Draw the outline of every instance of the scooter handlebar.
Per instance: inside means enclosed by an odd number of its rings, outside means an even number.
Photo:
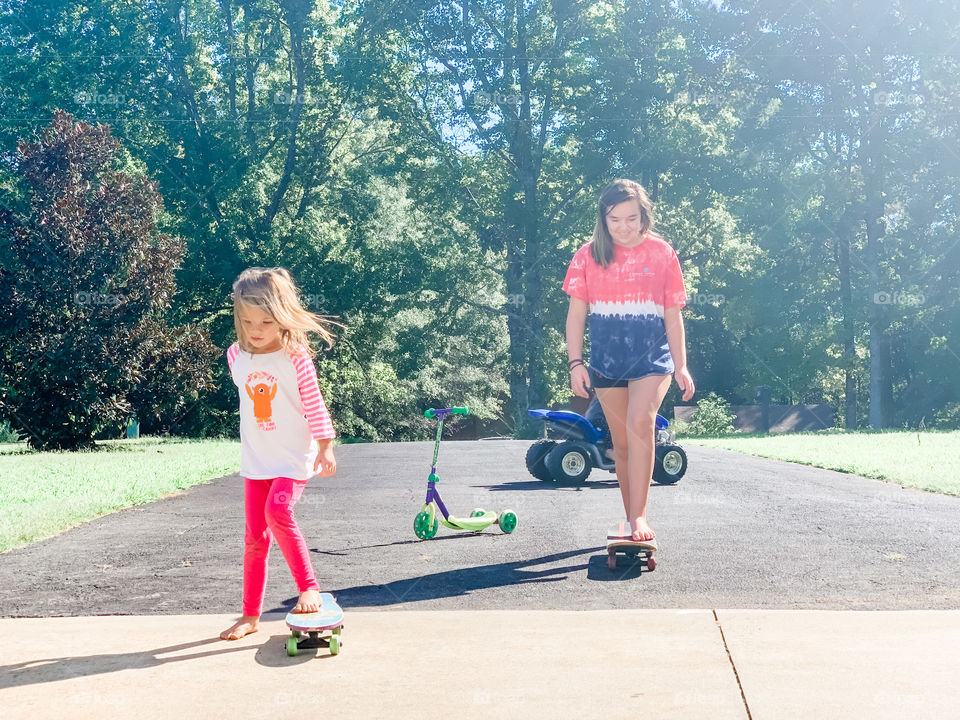
[[[469,407],[453,407],[451,408],[439,409],[431,408],[425,411],[424,415],[428,418],[432,418],[439,414],[443,415],[448,414],[469,415]]]

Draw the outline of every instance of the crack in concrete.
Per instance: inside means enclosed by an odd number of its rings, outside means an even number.
[[[739,675],[726,640],[722,627],[715,609],[712,612],[724,646],[725,650],[736,680],[747,716],[748,720],[752,720],[752,716]]]

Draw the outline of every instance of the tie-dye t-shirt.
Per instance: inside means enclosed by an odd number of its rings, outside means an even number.
[[[590,367],[609,379],[636,379],[647,375],[672,373],[675,368],[669,349],[664,321],[664,308],[686,305],[687,299],[678,257],[672,247],[658,235],[648,233],[642,243],[632,247],[615,245],[615,258],[606,269],[593,260],[590,242],[580,248],[571,260],[563,286],[565,293],[589,303]]]

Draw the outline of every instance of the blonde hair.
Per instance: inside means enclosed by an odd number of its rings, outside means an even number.
[[[606,216],[617,204],[634,199],[638,201],[641,217],[640,237],[642,237],[654,227],[653,204],[644,188],[637,182],[626,179],[615,179],[601,193],[598,203],[598,218],[593,233],[591,253],[594,260],[605,268],[614,260],[615,244],[606,226]]]
[[[253,349],[246,338],[241,321],[240,312],[243,306],[253,307],[272,317],[279,325],[281,345],[289,354],[304,354],[298,349],[302,347],[312,359],[315,355],[307,333],[316,332],[327,344],[328,348],[333,346],[334,337],[327,326],[331,325],[344,326],[326,316],[317,315],[305,309],[301,302],[298,289],[287,270],[281,267],[268,268],[252,267],[243,271],[233,283],[233,295],[235,328],[240,348],[248,352]]]

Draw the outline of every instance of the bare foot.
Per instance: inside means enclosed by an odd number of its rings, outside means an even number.
[[[640,542],[644,542],[652,540],[655,538],[655,534],[648,524],[645,518],[641,517],[632,522],[631,521],[632,535],[632,540]]]
[[[226,640],[237,640],[247,635],[258,631],[259,627],[259,616],[244,616],[233,625],[219,634],[220,638]]]
[[[311,613],[319,611],[321,604],[320,592],[316,590],[309,589],[300,593],[299,600],[293,611],[295,613]]]

